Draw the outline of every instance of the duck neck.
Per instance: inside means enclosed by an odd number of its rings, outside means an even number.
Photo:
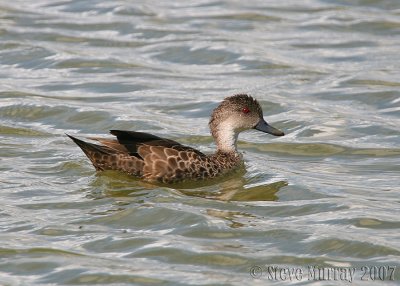
[[[218,128],[212,133],[217,145],[217,151],[219,151],[225,153],[237,153],[237,148],[236,144],[237,144],[238,133],[228,124],[223,124],[223,123],[216,127]]]

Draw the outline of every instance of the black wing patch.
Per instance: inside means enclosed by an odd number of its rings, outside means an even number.
[[[124,146],[128,150],[129,154],[136,157],[141,157],[138,153],[138,147],[143,144],[143,145],[156,146],[160,146],[168,148],[172,148],[179,151],[191,151],[201,156],[205,155],[199,151],[187,146],[185,146],[173,140],[168,139],[156,136],[148,133],[131,131],[115,130],[111,130],[110,133],[117,137],[118,143]]]

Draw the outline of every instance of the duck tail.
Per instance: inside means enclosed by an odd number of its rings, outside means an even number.
[[[104,161],[104,158],[110,156],[115,155],[115,151],[107,147],[98,145],[97,144],[89,143],[72,136],[68,134],[65,134],[78,145],[89,159],[90,159],[96,170],[103,170],[105,169],[103,163],[102,165],[102,161]]]

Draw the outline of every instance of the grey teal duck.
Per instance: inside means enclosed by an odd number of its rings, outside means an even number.
[[[242,156],[237,150],[236,143],[239,133],[245,130],[254,129],[277,136],[284,136],[283,132],[269,125],[264,119],[261,107],[257,101],[247,94],[238,94],[225,98],[222,102],[212,113],[209,125],[212,135],[216,141],[217,151],[213,154],[207,155],[193,148],[182,145],[175,141],[163,138],[147,133],[131,131],[111,130],[110,132],[117,139],[89,138],[102,144],[95,144],[83,141],[67,134],[83,151],[98,171],[109,170],[115,170],[139,177],[148,182],[173,183],[188,180],[198,180],[217,177],[235,169],[242,164]]]

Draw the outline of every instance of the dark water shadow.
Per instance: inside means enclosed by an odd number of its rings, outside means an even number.
[[[102,199],[108,197],[115,197],[113,198],[122,197],[133,197],[144,196],[150,193],[154,187],[150,188],[147,184],[142,182],[136,178],[117,171],[105,171],[103,172],[97,172],[93,179],[89,182],[88,191],[86,197],[90,199]]]

